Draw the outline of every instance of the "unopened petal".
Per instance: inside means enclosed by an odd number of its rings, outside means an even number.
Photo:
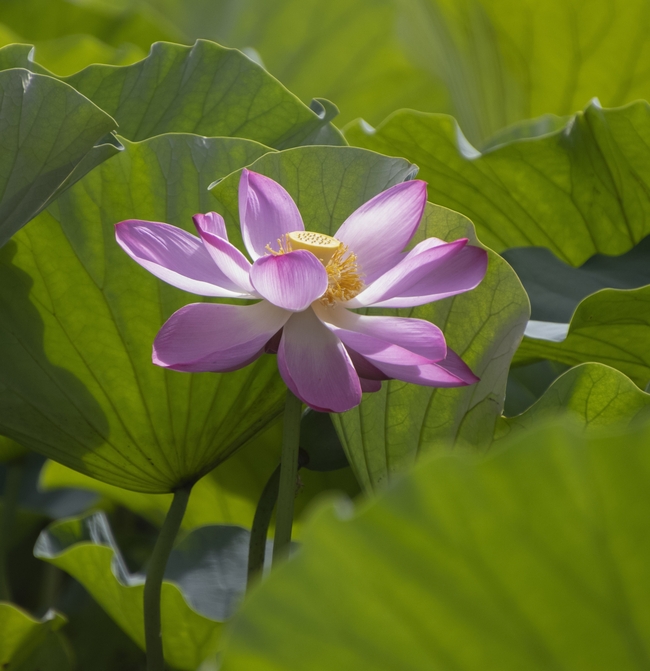
[[[239,185],[239,212],[243,241],[253,261],[267,253],[267,244],[277,251],[278,240],[288,233],[305,229],[297,207],[290,195],[280,184],[265,176],[243,169]]]
[[[284,327],[278,355],[278,367],[285,382],[295,395],[311,407],[318,410],[332,412],[344,412],[359,404],[361,400],[361,387],[358,376],[342,343],[316,316],[312,309],[294,314]]]
[[[302,311],[309,307],[311,303],[322,296],[328,288],[328,275],[323,265],[310,251],[298,250],[290,253],[273,256],[267,256],[256,260],[251,270],[250,277],[254,289],[262,296],[275,305],[285,309],[297,312]]]
[[[206,296],[229,297],[249,297],[248,293],[244,291],[217,267],[200,239],[181,229],[167,224],[137,220],[128,220],[118,223],[115,227],[117,242],[131,258],[157,277],[176,287],[189,292]]]
[[[253,305],[243,306],[203,303],[187,305],[172,315],[160,330],[154,342],[153,361],[158,365],[180,371],[191,372],[225,372],[239,369],[257,358],[263,351],[264,346],[285,323],[292,314],[263,301]]]
[[[361,206],[349,216],[336,233],[334,237],[344,243],[356,256],[359,269],[367,278],[389,269],[399,260],[399,255],[411,239],[418,227],[426,204],[426,183],[420,180],[413,180],[396,185],[379,194]]]

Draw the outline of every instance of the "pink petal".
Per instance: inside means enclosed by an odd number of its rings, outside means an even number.
[[[343,345],[335,335],[318,319],[312,309],[299,313],[293,314],[290,320],[285,324],[278,354],[278,367],[285,382],[295,395],[311,407],[318,410],[330,412],[344,412],[359,404],[361,400],[361,389],[359,378]]]
[[[183,230],[167,224],[137,220],[126,220],[115,225],[117,242],[131,258],[157,277],[172,285],[189,292],[206,296],[233,297],[251,297],[248,292],[244,291],[217,267],[200,239]]]
[[[297,207],[289,194],[280,184],[265,176],[243,169],[239,185],[239,213],[244,244],[254,261],[268,253],[266,246],[269,245],[278,252],[278,241],[283,235],[291,232],[304,230],[302,219]]]
[[[432,269],[430,273],[407,289],[390,298],[374,303],[376,307],[389,307],[394,308],[411,307],[421,305],[472,290],[483,280],[487,270],[488,256],[486,251],[477,247],[467,246],[458,255],[448,258]]]
[[[461,239],[453,242],[429,247],[420,252],[414,249],[396,265],[381,276],[354,298],[342,305],[353,308],[380,304],[395,297],[400,296],[431,274],[439,267],[445,268],[446,261],[460,254],[467,243],[467,239]],[[441,277],[442,273],[436,273],[436,277]]]
[[[252,305],[243,306],[203,303],[187,305],[173,314],[162,327],[155,339],[153,350],[153,362],[158,365],[180,371],[191,372],[225,372],[239,369],[254,360],[261,354],[266,343],[285,323],[292,314],[263,301]]]
[[[398,184],[379,194],[364,204],[351,214],[338,230],[334,237],[347,245],[356,256],[359,268],[366,278],[387,270],[397,263],[401,252],[413,236],[419,225],[426,202],[426,182],[415,180]]]
[[[405,318],[381,316],[367,316],[351,312],[340,306],[331,307],[323,306],[316,306],[315,310],[319,318],[338,327],[375,337],[380,340],[396,345],[434,361],[438,361],[445,358],[447,349],[443,333],[438,327],[427,321],[414,318]]]
[[[448,348],[446,357],[444,360],[437,362],[437,365],[445,369],[469,385],[474,384],[480,381],[480,378],[475,375],[464,361],[460,357],[456,352]]]
[[[456,374],[457,361],[453,359],[448,369],[419,355],[397,346],[367,335],[333,327],[334,332],[348,348],[352,349],[358,353],[386,375],[391,378],[426,386],[441,387],[452,387],[465,386],[472,383]]]
[[[381,390],[382,385],[381,381],[362,378],[360,378],[361,389],[363,393],[371,393],[376,392]]]
[[[268,256],[257,259],[251,269],[250,278],[253,286],[258,293],[272,303],[284,309],[299,312],[304,310],[315,300],[322,296],[328,287],[328,278],[326,270],[320,261],[310,252],[303,250],[299,250],[276,256]]]
[[[346,350],[352,362],[357,373],[361,379],[376,381],[382,381],[390,378],[360,354],[350,347],[346,346]]]
[[[197,228],[205,246],[213,261],[220,271],[229,278],[231,282],[250,295],[257,296],[249,277],[252,266],[246,257],[233,245],[225,238],[210,232],[197,225]]]
[[[204,214],[197,214],[192,217],[195,226],[200,234],[204,232],[212,234],[224,239],[228,240],[226,225],[221,215],[215,212],[211,212]]]

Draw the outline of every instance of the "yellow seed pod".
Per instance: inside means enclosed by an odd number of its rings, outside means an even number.
[[[326,266],[337,250],[341,247],[342,243],[334,238],[324,234],[307,231],[295,231],[286,236],[292,250],[306,250],[312,253]]]

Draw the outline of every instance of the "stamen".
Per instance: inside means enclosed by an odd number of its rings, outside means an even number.
[[[326,266],[329,283],[328,289],[320,300],[325,305],[332,306],[339,302],[350,300],[363,290],[364,286],[360,273],[357,267],[356,255],[348,250],[342,242]]]
[[[357,266],[356,255],[348,250],[347,246],[340,241],[328,235],[307,231],[296,231],[282,236],[277,241],[277,250],[273,249],[270,244],[266,245],[266,251],[275,256],[286,254],[299,249],[306,250],[315,255],[325,267],[328,277],[328,288],[320,300],[322,304],[332,306],[339,302],[350,300],[363,290],[364,284]]]
[[[278,250],[276,251],[271,247],[270,243],[265,246],[265,248],[268,252],[274,256],[282,255],[293,251],[292,247],[291,242],[288,238],[287,234],[283,234],[277,241]]]

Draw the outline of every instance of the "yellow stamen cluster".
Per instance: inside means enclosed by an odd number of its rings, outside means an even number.
[[[348,251],[347,247],[341,244],[327,264],[326,269],[328,276],[328,289],[321,299],[322,304],[332,306],[338,302],[350,300],[363,290],[364,285],[357,267],[356,255]]]
[[[272,249],[269,244],[265,247],[271,255],[281,255],[300,249],[308,250],[315,255],[325,267],[328,277],[328,288],[320,300],[325,305],[332,306],[339,302],[347,301],[355,297],[364,287],[360,273],[357,267],[356,256],[341,242],[327,235],[306,231],[288,233],[277,240],[278,250]]]

